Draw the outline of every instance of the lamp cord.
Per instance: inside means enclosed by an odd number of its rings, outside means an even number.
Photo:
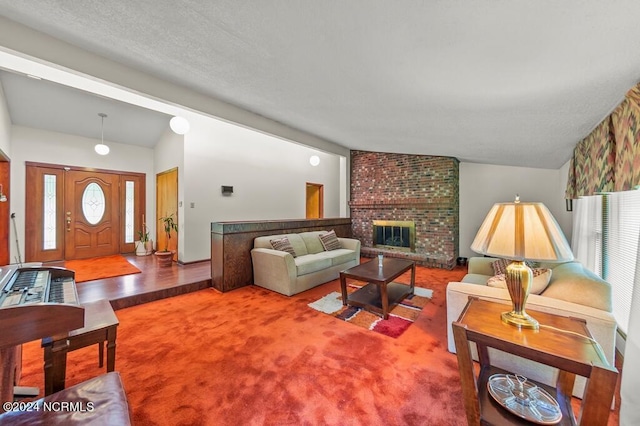
[[[595,339],[573,331],[561,329],[556,327],[551,326],[542,324],[539,324],[539,327],[559,332],[576,336],[588,341],[593,344],[596,350],[602,359],[608,361],[601,346]]]

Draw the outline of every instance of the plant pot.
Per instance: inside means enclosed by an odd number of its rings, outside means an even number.
[[[167,267],[172,265],[174,252],[170,251],[157,251],[155,254],[157,258],[158,262],[158,265],[163,267]]]
[[[153,253],[153,242],[150,240],[143,243],[140,241],[135,241],[135,246],[136,250],[135,251],[137,256],[142,256],[149,255]]]

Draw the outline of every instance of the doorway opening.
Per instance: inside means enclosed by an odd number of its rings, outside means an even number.
[[[306,219],[316,219],[323,218],[324,197],[322,184],[312,183],[306,182]]]

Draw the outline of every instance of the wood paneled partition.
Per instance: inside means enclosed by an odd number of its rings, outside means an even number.
[[[351,218],[334,218],[332,219],[322,219],[271,221],[234,222],[215,222],[211,224],[211,275],[213,287],[223,292],[253,284],[253,272],[250,252],[253,247],[253,241],[256,237],[281,234],[323,230],[329,231],[333,229],[339,237],[352,238]]]

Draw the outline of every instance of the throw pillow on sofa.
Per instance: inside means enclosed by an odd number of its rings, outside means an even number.
[[[270,240],[270,242],[274,250],[283,251],[284,251],[290,254],[294,257],[296,257],[296,253],[287,237],[283,237],[285,238]]]
[[[341,248],[341,245],[336,235],[334,230],[324,234],[319,235],[319,238],[326,252],[327,251],[335,250]]]
[[[547,287],[549,283],[552,273],[552,269],[533,269],[533,280],[530,291],[530,294],[541,294]],[[487,280],[487,285],[491,287],[506,288],[506,279],[505,274],[499,274],[492,277]]]
[[[493,270],[495,275],[505,274],[507,266],[513,261],[501,258],[492,263]],[[526,265],[533,269],[539,267],[539,262],[524,261]]]

